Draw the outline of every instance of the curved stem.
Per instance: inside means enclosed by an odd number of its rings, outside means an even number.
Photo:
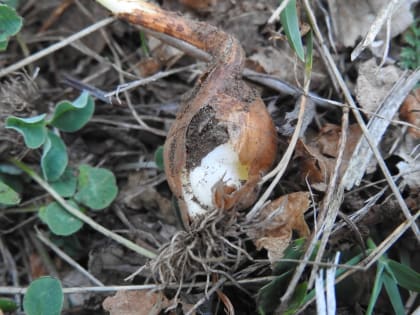
[[[18,160],[14,159],[10,159],[11,164],[12,163],[26,173],[43,188],[67,211],[88,225],[95,230],[119,243],[129,249],[141,255],[152,259],[158,256],[153,252],[140,246],[125,238],[107,229],[80,211],[68,204],[66,200],[62,197],[44,180],[34,171],[28,166],[24,163]]]

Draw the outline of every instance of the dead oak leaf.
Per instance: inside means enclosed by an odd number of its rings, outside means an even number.
[[[258,250],[265,248],[268,252],[268,258],[272,264],[282,258],[284,251],[289,245],[292,235],[293,230],[297,231],[300,236],[305,237],[309,235],[310,231],[304,219],[304,212],[310,207],[310,194],[307,192],[297,192],[282,196],[271,202],[261,210],[258,219],[258,223],[250,234]]]
[[[327,124],[322,127],[317,135],[307,143],[299,141],[296,147],[295,157],[298,159],[300,174],[303,180],[308,179],[312,187],[320,191],[325,191],[327,187],[330,178],[334,171],[338,156],[341,134],[341,126],[332,124]],[[343,155],[342,164],[340,170],[340,175],[342,175],[347,166],[356,145],[361,135],[360,127],[356,124],[351,124],[347,132],[347,140]]]
[[[168,307],[170,302],[168,300],[161,292],[155,292],[142,290],[140,291],[118,291],[114,296],[106,298],[103,303],[103,308],[111,314],[109,315],[157,315],[164,309]]]

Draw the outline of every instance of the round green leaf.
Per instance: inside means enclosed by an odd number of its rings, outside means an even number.
[[[73,169],[68,167],[60,177],[58,180],[49,183],[54,190],[63,197],[69,197],[73,196],[76,190],[77,184],[77,178]]]
[[[11,312],[15,311],[18,307],[16,303],[11,299],[5,298],[0,298],[0,310],[7,312]]]
[[[116,184],[116,180],[114,175],[111,171],[101,168],[96,168],[86,165],[79,165],[78,187],[78,191],[75,197],[77,201],[87,206],[93,210],[100,210],[110,205],[117,195],[118,193],[118,188]]]
[[[7,41],[9,37],[17,34],[20,30],[22,26],[22,19],[17,13],[14,8],[11,7],[4,4],[0,4],[0,42]]]
[[[63,101],[57,104],[50,124],[65,132],[73,132],[78,130],[84,126],[91,118],[93,114],[95,108],[93,99],[87,92],[83,92],[75,101],[71,102],[67,101]]]
[[[9,186],[7,184],[0,180],[0,204],[11,205],[15,205],[20,203],[20,195]]]
[[[73,234],[79,230],[80,230],[83,225],[83,221],[75,217],[66,210],[59,204],[56,202],[52,202],[44,209],[46,210],[41,210],[40,214],[41,220],[45,221],[49,228],[54,234],[62,236],[67,236]],[[79,209],[78,205],[74,202],[70,200],[68,203],[75,208]]]
[[[41,146],[45,142],[47,135],[47,131],[45,119],[45,114],[40,115],[28,118],[21,118],[13,116],[8,117],[6,121],[6,128],[13,129],[20,133],[24,138],[25,144],[28,148],[35,149]]]
[[[164,170],[164,166],[163,151],[163,146],[159,146],[156,150],[154,154],[154,159],[157,166],[159,170]]]
[[[24,297],[23,304],[24,310],[27,315],[59,315],[62,309],[64,297],[60,281],[52,277],[42,277],[38,279],[33,281],[28,288]]]
[[[41,159],[41,166],[44,178],[49,181],[53,181],[58,180],[65,170],[68,163],[68,159],[66,147],[64,143],[60,137],[50,131],[48,134],[47,139],[44,145],[43,152]]]

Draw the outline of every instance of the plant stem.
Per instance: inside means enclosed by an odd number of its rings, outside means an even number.
[[[24,163],[15,159],[12,159],[9,161],[26,173],[43,188],[66,210],[74,216],[81,220],[95,230],[119,243],[129,249],[141,255],[152,259],[158,256],[153,252],[140,246],[125,238],[107,229],[101,225],[97,223],[92,219],[67,203],[65,199],[58,194],[53,188],[34,171],[28,166]]]

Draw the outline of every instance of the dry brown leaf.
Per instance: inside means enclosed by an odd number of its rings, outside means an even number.
[[[372,24],[376,16],[380,10],[387,2],[382,0],[338,0],[334,1],[329,1],[331,8],[331,16],[336,26],[338,35],[335,39],[336,40],[346,47],[351,47],[355,45],[357,40],[365,36]],[[391,37],[395,37],[409,27],[413,21],[413,16],[410,7],[412,1],[402,1],[403,3],[395,12],[391,19]],[[376,38],[381,39],[385,39],[385,28],[384,26]]]
[[[255,53],[246,59],[246,66],[255,71],[268,74],[279,77],[281,79],[292,84],[296,84],[296,80],[301,81],[303,80],[304,69],[302,64],[297,62],[295,54],[289,46],[285,43],[281,48],[277,49],[271,46],[267,47],[259,47]],[[324,69],[320,59],[315,57],[312,76],[312,83],[316,86],[325,83],[326,78]]]
[[[268,257],[271,263],[277,261],[283,257],[283,253],[289,244],[291,239],[293,230],[297,231],[300,236],[307,237],[310,232],[308,227],[304,219],[304,212],[310,207],[310,194],[307,192],[296,192],[281,197],[273,201],[263,208],[259,216],[260,223],[253,232],[251,236],[258,250],[265,248],[268,252]]]
[[[325,191],[329,181],[330,177],[334,170],[339,149],[339,142],[341,135],[341,127],[333,124],[326,124],[321,129],[316,137],[307,144],[301,141],[298,142],[295,156],[299,158],[300,172],[303,179],[308,179],[312,187],[320,191]],[[343,157],[342,166],[340,170],[340,175],[345,170],[352,155],[354,149],[361,135],[361,130],[357,124],[353,124],[349,126],[346,145]]]
[[[420,88],[416,88],[412,93],[407,96],[400,109],[399,113],[401,119],[418,127],[420,127]],[[415,138],[420,140],[420,130],[415,128],[409,127],[408,132]]]
[[[170,303],[166,297],[160,292],[146,291],[142,290],[140,291],[118,291],[114,296],[106,298],[103,303],[103,308],[111,314],[109,315],[157,315],[164,309],[168,307]]]
[[[376,63],[376,58],[371,58],[360,65],[355,91],[356,93],[356,97],[362,108],[370,112],[374,113],[390,91],[401,75],[401,70],[393,65],[379,68]],[[371,116],[368,113],[367,116]]]

